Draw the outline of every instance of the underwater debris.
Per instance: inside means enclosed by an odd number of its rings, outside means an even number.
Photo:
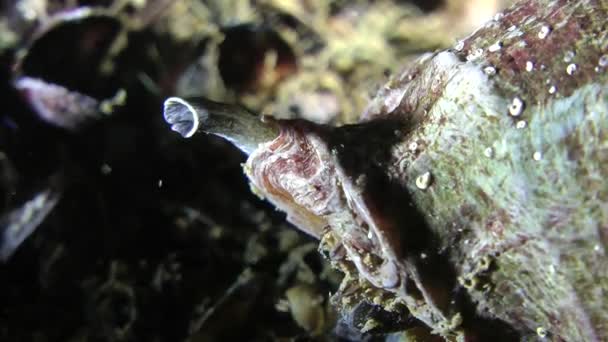
[[[17,208],[4,214],[0,218],[0,261],[6,262],[20,246],[35,230],[44,220],[57,204],[61,196],[61,192],[50,187],[41,191]]]
[[[66,129],[73,130],[80,128],[84,124],[98,119],[102,116],[99,110],[99,105],[98,101],[86,95],[71,91],[58,85],[47,83],[41,80],[27,77],[22,77],[15,81],[15,88],[21,92],[27,101],[43,120],[49,123]]]

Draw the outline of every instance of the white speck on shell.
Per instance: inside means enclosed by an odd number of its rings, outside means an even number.
[[[492,66],[488,66],[484,68],[484,73],[490,76],[495,75],[496,73],[496,69]]]
[[[484,156],[488,158],[492,158],[494,155],[494,151],[492,147],[487,147],[484,151]]]
[[[530,72],[533,71],[534,67],[534,63],[531,61],[527,61],[526,64],[526,68],[525,66],[526,71]]]
[[[569,75],[573,75],[577,70],[577,65],[575,64],[569,64],[566,69],[567,74]]]
[[[462,51],[462,50],[464,47],[464,41],[460,40],[461,41],[458,41],[454,47],[455,50],[458,51]]]
[[[522,112],[524,107],[524,103],[522,99],[518,97],[514,97],[511,104],[509,107],[509,114],[512,116],[517,116],[521,115]]]
[[[538,38],[540,39],[544,39],[548,36],[551,31],[551,28],[548,26],[545,25],[541,27],[539,32],[538,34]]]
[[[432,176],[430,172],[428,172],[428,171],[417,177],[415,183],[418,188],[422,190],[426,190],[430,185],[432,180]]]
[[[549,94],[555,94],[557,90],[556,86],[552,85],[553,86],[550,86],[548,90]]]
[[[502,42],[498,41],[496,42],[488,48],[488,51],[491,52],[496,52],[500,50],[501,50],[502,46]]]
[[[521,120],[517,122],[516,127],[518,129],[524,129],[527,125],[526,121],[522,120]]]
[[[541,338],[543,338],[547,337],[548,333],[546,329],[542,327],[538,327],[536,330],[537,335]]]
[[[538,151],[535,151],[533,155],[533,159],[536,161],[540,161],[542,158],[542,153]]]

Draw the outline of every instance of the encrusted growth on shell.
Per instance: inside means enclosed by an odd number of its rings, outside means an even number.
[[[608,76],[595,70],[600,57],[606,54],[608,33],[604,23],[607,2],[525,1],[506,13],[496,25],[488,25],[462,41],[462,48],[451,52],[441,52],[406,71],[402,75],[415,73],[418,77],[408,82],[392,82],[369,107],[366,117],[399,116],[413,123],[418,128],[394,149],[389,173],[413,193],[415,205],[424,212],[430,227],[440,237],[466,291],[478,305],[477,310],[505,321],[525,335],[535,335],[538,325],[564,340],[601,340],[608,337],[605,325],[608,302],[591,298],[588,294],[601,292],[608,282],[608,276],[600,265],[607,262],[605,254],[597,255],[595,240],[607,244],[606,217],[594,208],[606,207],[608,196],[602,180],[608,173],[608,155],[603,147],[608,116]],[[433,186],[423,192],[410,180],[433,169]],[[480,277],[470,275],[479,259],[492,256],[494,266]],[[415,154],[403,153],[412,141],[433,141]],[[402,102],[391,110],[382,101],[398,93]],[[489,76],[483,68],[493,65],[498,72]],[[472,60],[469,55],[480,49],[487,52]],[[498,41],[502,42],[501,49],[490,48]],[[434,91],[437,83],[441,83],[440,91]],[[437,79],[426,76],[430,71]]]
[[[397,288],[402,281],[394,263],[396,258],[394,242],[387,241],[386,234],[374,214],[370,212],[360,191],[362,179],[353,179],[344,174],[337,159],[338,152],[329,148],[325,138],[327,132],[322,128],[312,126],[304,122],[290,122],[288,127],[282,129],[279,137],[256,150],[250,157],[246,166],[247,173],[255,187],[262,190],[264,196],[287,213],[289,220],[303,230],[318,238],[322,236],[325,228],[330,227],[341,240],[348,256],[368,281],[380,288]]]
[[[417,245],[419,237],[400,236],[403,222],[391,209],[378,207],[379,198],[391,198],[390,191],[377,194],[379,183],[387,181],[383,176],[378,180],[374,163],[366,154],[374,152],[374,148],[354,148],[355,141],[366,137],[372,146],[380,146],[372,143],[376,139],[386,139],[384,130],[380,127],[365,128],[351,127],[336,130],[296,121],[282,122],[283,128],[278,138],[262,146],[251,155],[245,167],[255,189],[287,214],[290,221],[311,235],[334,241],[333,251],[343,250],[343,253],[331,252],[330,257],[337,263],[352,263],[362,279],[378,289],[382,289],[391,293],[390,297],[400,301],[421,320],[430,326],[449,325],[449,318],[456,312],[442,301],[444,289],[433,288],[423,282],[423,277],[414,265],[418,262],[410,258],[406,245]],[[401,207],[403,198],[398,196],[393,198],[396,210]],[[378,125],[395,126],[392,121]],[[442,329],[442,334],[451,334],[447,329]]]

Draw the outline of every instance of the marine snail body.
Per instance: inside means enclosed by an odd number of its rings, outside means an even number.
[[[425,56],[403,73],[395,76],[370,104],[360,124],[336,128],[299,121],[259,121],[248,115],[245,124],[210,124],[239,132],[206,130],[228,137],[250,155],[244,168],[256,192],[287,213],[290,222],[321,240],[322,249],[348,274],[338,296],[358,295],[386,309],[413,315],[446,338],[486,336],[481,323],[523,336],[535,335],[570,341],[596,341],[608,339],[608,302],[603,295],[608,288],[608,260],[605,249],[608,244],[608,156],[608,79],[606,15],[607,1],[523,1],[449,50]],[[175,129],[192,135],[198,128],[177,128],[178,117],[207,118],[196,125],[235,120],[236,107],[198,107],[185,100],[169,99],[164,114]]]

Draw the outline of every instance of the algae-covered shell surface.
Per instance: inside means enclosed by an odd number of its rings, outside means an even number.
[[[606,252],[608,240],[608,137],[608,1],[556,1],[540,0],[519,2],[449,49],[424,56],[389,81],[372,101],[359,124],[336,128],[299,121],[260,122],[278,136],[272,140],[260,137],[244,168],[256,192],[287,213],[289,221],[321,240],[320,248],[346,276],[334,300],[346,311],[362,299],[402,316],[413,316],[447,339],[483,339],[490,337],[576,341],[599,341],[608,339],[608,266]],[[365,322],[363,330],[380,323]]]

